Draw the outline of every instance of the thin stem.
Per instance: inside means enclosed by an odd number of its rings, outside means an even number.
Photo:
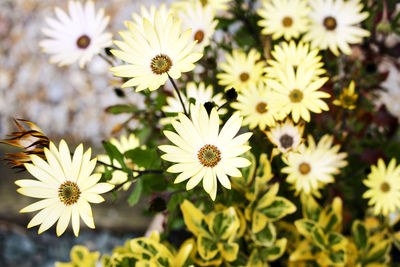
[[[182,98],[179,90],[177,87],[176,83],[175,82],[169,75],[170,74],[167,74],[176,92],[177,93],[182,106],[185,114],[187,116],[189,116],[187,112]]]
[[[130,170],[135,173],[139,173],[140,175],[144,174],[155,173],[159,173],[159,174],[163,173],[163,170],[150,169],[148,170]],[[101,161],[97,161],[98,163],[114,169],[124,171],[124,169],[122,168],[117,167],[113,165],[109,164],[106,163]]]
[[[101,58],[105,61],[112,67],[114,66],[113,62],[109,59],[103,55],[101,54],[99,54],[100,58]]]

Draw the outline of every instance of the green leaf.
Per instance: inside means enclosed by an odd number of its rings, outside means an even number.
[[[225,240],[234,236],[239,228],[240,224],[240,222],[233,207],[224,210],[220,212],[215,212],[211,214],[209,227],[215,236],[218,236],[220,240]]]
[[[134,189],[130,195],[128,199],[128,202],[130,206],[132,206],[136,204],[139,200],[142,192],[143,186],[143,180],[139,178],[136,182],[135,185]]]
[[[345,259],[345,254],[344,250],[340,250],[338,251],[332,252],[329,256],[329,257],[332,261],[333,263],[337,264],[344,263]]]
[[[121,168],[129,170],[129,168],[127,168],[125,163],[123,154],[119,151],[117,147],[112,144],[112,143],[107,141],[103,141],[103,146],[107,154],[110,158],[110,162],[113,162],[114,159],[118,161],[118,163],[123,167]]]
[[[357,220],[353,222],[353,224],[351,229],[353,238],[356,245],[359,249],[364,250],[366,247],[367,246],[368,234],[367,230],[365,226],[361,221]]]
[[[185,198],[183,194],[179,193],[177,193],[172,196],[167,205],[167,209],[170,211],[174,210],[177,207],[183,202]]]
[[[315,245],[316,245],[322,249],[323,250],[327,248],[327,245],[325,239],[325,235],[321,227],[317,226],[314,226],[311,232],[311,235]]]
[[[135,112],[139,110],[136,106],[130,105],[115,105],[108,107],[106,110],[106,112],[113,114],[127,113],[131,113]]]
[[[200,255],[203,259],[208,260],[212,259],[213,258],[217,255],[218,251],[217,243],[213,240],[205,236],[201,235],[200,235],[197,240],[197,248]]]
[[[283,239],[276,240],[272,246],[263,248],[261,253],[263,257],[264,261],[273,261],[277,259],[282,256],[285,251],[287,243],[287,239],[285,238],[281,238]]]
[[[269,206],[264,208],[260,210],[259,211],[271,220],[275,221],[287,215],[295,212],[296,211],[296,207],[293,203],[286,199],[282,197],[276,197],[275,199]]]
[[[274,225],[272,224],[274,223],[267,223],[265,227],[260,231],[255,234],[252,234],[252,238],[256,244],[263,246],[271,246],[274,242],[276,238],[276,230]]]
[[[311,238],[311,232],[313,228],[316,224],[315,222],[309,219],[301,219],[296,221],[295,220],[295,225],[299,233],[307,238]]]
[[[148,149],[136,148],[132,150],[130,150],[125,152],[125,157],[131,159],[132,163],[136,165],[147,169],[151,168],[153,169],[158,167],[161,163],[161,161],[155,149]]]

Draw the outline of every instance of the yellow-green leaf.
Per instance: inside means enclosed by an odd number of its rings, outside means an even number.
[[[190,201],[186,200],[184,200],[184,202],[180,205],[183,216],[186,226],[193,234],[197,236],[201,234],[201,235],[205,235],[210,237],[210,235],[206,227],[205,217],[203,213],[193,205]]]
[[[238,230],[240,226],[240,222],[238,216],[237,217],[234,207],[229,208],[224,210],[220,212],[213,212],[210,216],[209,230],[217,237],[222,240],[225,240],[232,237],[236,236]]]
[[[235,243],[218,243],[218,248],[221,254],[221,255],[225,260],[229,262],[234,261],[236,260],[239,248],[239,245]]]
[[[275,221],[280,219],[287,215],[295,212],[296,210],[296,206],[291,202],[285,198],[281,197],[275,197],[273,201],[267,206],[260,209],[257,205],[257,210],[261,213],[265,215],[270,221]]]
[[[366,248],[368,239],[368,233],[366,228],[363,222],[357,220],[353,222],[351,230],[352,232],[352,236],[356,245],[358,249],[363,250]]]
[[[197,239],[197,249],[199,253],[199,254],[204,260],[208,260],[213,258],[217,255],[218,251],[217,243],[212,239],[209,238],[205,236],[200,235]]]

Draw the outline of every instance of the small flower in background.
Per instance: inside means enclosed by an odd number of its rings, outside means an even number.
[[[281,159],[289,166],[282,168],[281,172],[289,174],[286,179],[288,183],[292,184],[296,194],[300,193],[311,194],[320,197],[319,189],[325,186],[326,184],[334,182],[334,178],[333,175],[341,173],[339,169],[347,165],[347,161],[343,159],[347,158],[347,153],[343,152],[339,152],[340,148],[340,145],[333,145],[333,137],[327,134],[322,137],[320,141],[316,144],[312,136],[308,136],[308,145],[302,144],[297,152],[291,152]]]
[[[363,180],[364,185],[368,186],[368,190],[363,194],[363,198],[369,199],[368,205],[373,206],[375,215],[382,215],[386,216],[390,213],[394,213],[400,209],[400,166],[396,165],[396,159],[392,158],[387,168],[384,161],[380,158],[378,161],[377,165],[371,165],[371,171],[368,175],[367,179]]]
[[[51,54],[50,62],[58,64],[58,66],[70,65],[78,61],[80,68],[85,67],[86,63],[90,62],[94,55],[99,54],[105,48],[111,45],[112,34],[104,31],[109,22],[110,18],[104,15],[104,9],[100,9],[96,14],[94,2],[89,0],[83,5],[78,1],[68,1],[69,15],[56,6],[55,11],[57,19],[50,18],[46,18],[47,28],[42,29],[43,33],[46,35],[47,39],[42,40],[39,44],[42,49],[45,53]]]
[[[340,106],[346,109],[347,109],[351,110],[356,108],[355,102],[356,103],[358,98],[358,94],[356,93],[355,92],[355,82],[353,81],[351,81],[348,87],[343,89],[343,90],[340,94],[339,99],[335,99],[333,102],[334,105]]]
[[[297,151],[300,145],[303,141],[304,123],[301,123],[295,126],[292,121],[288,117],[284,122],[278,123],[277,122],[276,126],[265,132],[268,138],[277,148],[278,152],[285,154],[290,151]]]
[[[210,40],[215,32],[215,29],[218,23],[218,20],[214,20],[214,11],[210,5],[203,6],[200,1],[194,3],[188,2],[182,8],[177,10],[177,17],[182,20],[182,29],[192,29],[192,40],[197,42],[194,50],[199,52],[203,52],[204,48],[210,44]]]
[[[262,80],[263,74],[264,62],[260,60],[262,55],[255,49],[251,49],[248,54],[240,50],[233,50],[232,54],[226,53],[226,62],[219,63],[223,72],[217,74],[218,82],[221,85],[225,86],[226,90],[234,88],[239,92],[246,89],[251,85],[255,85]]]
[[[189,179],[186,185],[186,190],[191,190],[203,179],[203,189],[210,195],[212,200],[215,200],[217,191],[217,179],[226,189],[231,189],[231,184],[227,175],[235,177],[241,177],[241,173],[238,168],[246,167],[250,165],[250,161],[239,156],[248,151],[251,147],[245,144],[253,133],[247,132],[235,137],[241,127],[243,118],[238,113],[234,113],[219,131],[219,117],[216,109],[213,108],[209,116],[206,110],[202,105],[198,108],[191,104],[191,120],[182,113],[179,113],[179,121],[175,121],[171,124],[177,132],[164,131],[165,136],[175,145],[162,145],[158,148],[167,154],[161,156],[164,160],[176,163],[166,170],[173,173],[180,173],[177,177],[174,182],[179,183]]]
[[[280,110],[276,108],[276,105],[269,105],[274,101],[273,96],[271,90],[267,88],[263,82],[260,82],[257,86],[253,85],[238,94],[237,101],[231,104],[232,108],[238,110],[244,118],[243,125],[248,125],[249,129],[253,129],[258,126],[260,130],[264,130],[266,126],[273,127],[275,124],[275,120],[280,119]]]
[[[311,42],[311,47],[317,47],[321,49],[329,49],[334,55],[338,56],[340,52],[350,55],[352,51],[349,44],[356,44],[361,43],[363,38],[369,36],[369,32],[356,25],[364,21],[368,16],[368,12],[362,12],[363,4],[358,0],[350,0],[346,1],[340,0],[310,0],[309,3],[312,9],[309,16],[311,21],[309,30],[303,37],[305,42]]]
[[[113,67],[110,69],[115,76],[129,78],[131,78],[121,86],[122,88],[136,86],[136,91],[140,91],[146,89],[153,91],[165,84],[169,76],[174,79],[180,78],[182,73],[193,70],[195,67],[194,63],[202,57],[202,53],[193,52],[195,42],[190,41],[191,35],[191,29],[187,30],[182,33],[180,20],[174,20],[172,13],[164,20],[160,12],[156,11],[154,17],[154,24],[145,18],[143,20],[143,29],[131,22],[125,22],[130,32],[124,31],[119,32],[124,41],[113,41],[121,50],[114,49],[110,51],[117,57],[129,64]]]
[[[163,3],[158,8],[154,5],[153,4],[148,8],[142,5],[140,7],[140,14],[135,12],[131,14],[133,22],[138,28],[141,32],[142,34],[146,34],[143,30],[143,21],[144,17],[146,19],[154,25],[154,20],[157,10],[160,14],[162,21],[166,21],[169,15],[172,14],[172,10],[168,8],[167,9],[167,4]],[[128,28],[130,23],[129,21],[124,21],[125,26]]]
[[[186,85],[186,96],[182,94],[181,96],[187,110],[188,110],[190,105],[189,100],[192,97],[195,101],[196,108],[208,102],[214,102],[218,107],[222,106],[224,103],[222,92],[214,95],[213,85],[206,85],[202,82],[197,85],[193,82],[188,82]],[[173,92],[174,97],[167,97],[166,100],[167,105],[162,107],[162,111],[169,113],[175,113],[184,112],[183,107],[175,90]],[[160,124],[168,124],[178,118],[168,117],[160,120]],[[218,110],[218,114],[225,114],[227,110],[223,108]]]
[[[324,64],[323,64],[321,60],[322,58],[319,54],[319,50],[315,48],[310,50],[309,43],[300,42],[296,44],[293,40],[289,42],[282,42],[278,45],[275,45],[273,50],[271,52],[272,59],[267,59],[268,66],[263,70],[266,72],[266,76],[269,78],[279,79],[279,71],[284,72],[288,65],[297,68],[300,66],[308,70],[313,70],[313,75],[312,80],[318,79],[320,75],[325,74],[326,70],[322,68]]]
[[[118,141],[115,137],[110,139],[110,143],[113,145],[123,154],[127,151],[134,149],[140,146],[140,142],[138,138],[133,134],[129,134],[128,138],[123,134]],[[112,174],[112,178],[106,182],[115,185],[125,183],[122,187],[125,191],[129,189],[132,183],[133,182],[127,182],[128,176],[126,172],[119,170],[114,170]],[[117,168],[122,168],[121,164],[115,159],[113,161],[111,165],[109,156],[105,154],[97,155],[97,159],[101,165],[103,163],[113,166]],[[135,167],[134,163],[129,159],[124,158],[125,164],[131,169],[140,169]],[[99,166],[95,171],[102,173],[105,171],[105,166]]]
[[[257,12],[263,19],[258,22],[259,26],[263,27],[262,33],[266,35],[272,34],[272,38],[275,40],[284,37],[288,41],[293,38],[298,38],[300,34],[308,30],[308,25],[309,21],[307,16],[310,11],[306,0],[274,0],[270,1],[263,1],[263,7]]]
[[[91,252],[85,246],[77,245],[76,245],[71,249],[70,254],[71,262],[67,263],[57,262],[55,263],[55,267],[73,267],[77,266],[88,267],[95,267],[100,256],[100,255],[99,251]]]
[[[98,183],[102,174],[92,174],[96,164],[97,159],[91,159],[91,148],[83,154],[83,144],[78,145],[71,159],[69,147],[63,139],[59,145],[59,150],[51,141],[48,149],[44,148],[45,160],[35,155],[30,156],[32,163],[26,163],[25,167],[36,179],[29,179],[17,180],[15,183],[20,187],[17,191],[21,194],[31,197],[44,199],[23,208],[20,213],[39,211],[32,219],[27,226],[29,228],[39,225],[39,234],[47,230],[58,220],[56,231],[58,236],[63,235],[71,219],[74,234],[78,237],[80,226],[80,217],[84,221],[87,226],[91,228],[95,228],[92,211],[89,203],[99,203],[105,201],[99,194],[110,191],[114,186],[108,183]]]
[[[43,134],[42,130],[32,122],[25,120],[19,119],[14,121],[15,122],[19,130],[18,132],[13,132],[12,134],[8,135],[9,139],[2,140],[0,143],[2,143],[17,147],[23,149],[24,151],[17,153],[6,153],[7,158],[6,159],[12,168],[17,168],[25,171],[24,163],[31,163],[30,155],[36,155],[42,158],[45,158],[44,152],[44,148],[48,148],[49,144],[49,140],[47,136]],[[27,125],[27,129],[23,128]]]
[[[311,120],[310,112],[319,113],[329,110],[328,105],[321,98],[330,98],[329,94],[319,90],[328,79],[327,77],[321,77],[314,80],[314,70],[305,68],[302,65],[297,68],[296,73],[292,66],[287,65],[285,73],[277,69],[279,80],[267,79],[266,82],[274,91],[274,105],[278,106],[276,108],[280,109],[282,113],[287,114],[291,113],[291,117],[296,124],[301,118],[308,122]]]

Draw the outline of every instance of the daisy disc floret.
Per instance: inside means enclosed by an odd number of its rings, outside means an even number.
[[[227,90],[233,87],[238,91],[244,90],[253,84],[254,85],[262,80],[264,64],[261,60],[261,54],[254,49],[251,49],[249,53],[239,50],[233,50],[232,54],[226,53],[226,62],[219,63],[223,72],[217,74],[218,82],[221,85],[225,86],[226,91]]]
[[[363,198],[369,199],[368,204],[374,208],[374,214],[377,215],[383,214],[382,215],[386,216],[390,213],[394,213],[400,209],[400,166],[396,164],[396,160],[394,157],[389,163],[387,167],[382,159],[379,159],[377,165],[371,166],[371,171],[368,175],[367,179],[363,180],[364,185],[368,186],[368,190],[363,194]]]
[[[196,42],[191,41],[191,29],[181,32],[181,20],[175,20],[172,14],[169,14],[166,19],[163,19],[160,12],[156,11],[154,17],[154,23],[143,17],[143,28],[129,21],[125,23],[130,31],[118,32],[124,41],[113,41],[121,50],[110,50],[114,55],[127,63],[127,65],[117,66],[110,69],[117,77],[131,78],[121,86],[124,88],[135,86],[137,92],[145,89],[154,90],[165,84],[169,76],[174,79],[180,78],[182,73],[193,70],[195,67],[194,63],[202,57],[202,53],[197,52],[193,52]]]
[[[340,0],[312,0],[308,2],[312,8],[309,16],[311,21],[309,30],[304,37],[304,41],[311,42],[312,47],[317,47],[321,49],[329,49],[334,55],[338,56],[341,52],[345,54],[351,54],[350,44],[356,44],[361,43],[363,38],[369,36],[369,32],[357,25],[368,17],[368,12],[362,12],[363,4],[361,4],[359,0],[350,0],[346,1]]]
[[[164,131],[165,136],[175,145],[163,145],[158,148],[167,154],[161,155],[162,159],[176,163],[166,170],[172,173],[179,173],[174,182],[179,183],[187,180],[186,189],[190,190],[203,180],[203,187],[213,200],[215,200],[217,191],[217,179],[226,189],[231,189],[231,184],[228,176],[239,177],[242,175],[238,168],[242,168],[251,165],[250,161],[240,156],[251,148],[245,144],[253,133],[248,132],[236,136],[242,124],[242,118],[238,113],[234,113],[219,132],[219,117],[216,108],[212,109],[209,116],[203,105],[197,108],[193,104],[191,107],[191,119],[179,112],[179,121],[171,122],[176,132],[169,131]]]
[[[320,113],[324,110],[329,110],[328,105],[321,99],[331,97],[327,92],[318,91],[329,78],[324,77],[313,80],[314,76],[314,70],[307,69],[302,66],[298,67],[296,73],[293,67],[288,65],[285,72],[278,71],[278,80],[269,79],[265,82],[270,85],[272,89],[275,93],[274,98],[274,103],[283,114],[287,114],[291,113],[291,117],[296,124],[301,118],[308,122],[311,120],[310,111],[316,113]]]
[[[293,38],[298,38],[301,33],[307,31],[308,27],[308,18],[307,16],[310,10],[306,0],[274,0],[270,1],[263,1],[263,7],[257,12],[263,19],[257,23],[263,28],[262,33],[266,35],[271,35],[274,40],[284,37],[287,41]]]
[[[341,168],[347,165],[347,161],[343,160],[347,157],[347,153],[339,152],[340,148],[340,145],[333,145],[333,136],[328,135],[324,135],[318,143],[317,145],[311,135],[308,138],[308,145],[301,145],[298,152],[289,152],[286,157],[282,158],[284,162],[288,165],[280,171],[288,174],[286,181],[293,185],[297,195],[299,193],[312,194],[320,197],[319,189],[325,186],[326,184],[334,182],[334,178],[333,175],[340,173],[340,168]]]
[[[96,164],[97,159],[91,159],[91,148],[84,152],[82,143],[77,147],[72,158],[67,143],[62,139],[58,149],[51,141],[48,149],[44,149],[46,159],[45,160],[35,155],[30,155],[32,163],[26,163],[25,166],[29,173],[37,179],[27,179],[19,180],[15,182],[20,188],[17,191],[21,194],[31,197],[43,199],[22,209],[20,212],[32,212],[40,210],[32,219],[27,226],[29,228],[39,225],[39,234],[47,230],[58,220],[56,230],[58,236],[62,235],[71,220],[74,234],[78,237],[80,226],[80,217],[88,227],[95,228],[91,206],[89,203],[99,203],[104,201],[100,194],[110,191],[114,186],[108,183],[99,183],[102,174],[92,174]]]
[[[98,54],[106,47],[111,45],[112,34],[104,31],[109,22],[109,17],[104,15],[104,8],[96,12],[94,2],[89,0],[84,5],[78,1],[68,1],[68,7],[69,15],[56,6],[55,10],[56,18],[46,18],[47,27],[42,29],[47,39],[42,40],[39,44],[42,49],[45,53],[51,54],[50,62],[58,64],[58,66],[70,65],[79,61],[79,65],[82,69],[92,59],[94,55]]]

